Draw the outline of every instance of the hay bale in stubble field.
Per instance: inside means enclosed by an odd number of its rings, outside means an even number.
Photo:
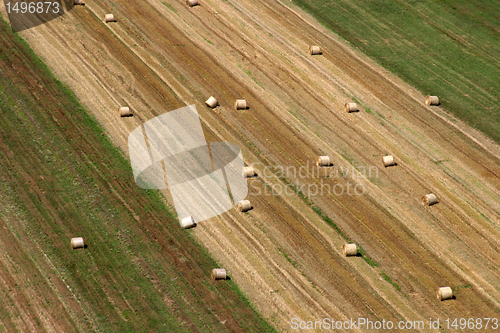
[[[74,5],[85,5],[85,1],[83,0],[74,0]]]
[[[435,106],[439,105],[439,98],[436,96],[432,96],[428,95],[426,98],[425,103],[426,105],[431,106]]]
[[[352,102],[349,102],[345,104],[345,108],[348,113],[355,112],[359,111],[359,109],[356,103]]]
[[[320,55],[322,54],[321,50],[319,46],[310,46],[310,55]]]
[[[251,204],[249,200],[242,200],[237,203],[237,209],[241,212],[245,212],[251,209],[252,208]]]
[[[396,164],[393,156],[392,155],[388,155],[383,157],[383,162],[385,167],[394,166]]]
[[[190,7],[192,7],[198,5],[198,0],[186,0],[186,4]]]
[[[71,248],[74,249],[84,248],[85,246],[84,239],[81,237],[71,238]]]
[[[193,217],[191,216],[189,216],[182,219],[181,218],[180,224],[183,229],[188,229],[196,226],[196,224]]]
[[[131,112],[129,107],[120,107],[119,110],[120,117],[127,117],[132,116],[132,112]]]
[[[116,22],[116,20],[113,14],[105,14],[105,18],[104,21],[105,23],[112,22]]]
[[[257,174],[256,173],[253,167],[249,166],[250,167],[244,167],[243,172],[243,174],[245,178],[253,177]]]
[[[451,288],[449,287],[440,287],[438,290],[437,295],[437,299],[441,301],[448,300],[453,298],[453,292]]]
[[[235,102],[235,108],[236,110],[247,109],[247,103],[245,99],[237,99]]]
[[[227,276],[226,270],[222,268],[216,268],[212,270],[212,274],[211,275],[213,280],[226,280]]]
[[[433,205],[437,203],[437,199],[436,195],[432,194],[427,194],[422,197],[422,204],[428,206],[429,206]]]
[[[218,105],[218,101],[212,96],[206,101],[205,102],[205,103],[208,107],[213,108],[214,108]]]
[[[331,162],[329,157],[327,156],[319,156],[317,159],[316,164],[317,166],[322,167],[330,166]]]
[[[358,248],[356,244],[352,243],[348,243],[350,244],[344,244],[343,249],[344,255],[347,256],[356,256],[358,252]]]

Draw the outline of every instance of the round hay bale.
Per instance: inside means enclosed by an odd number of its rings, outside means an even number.
[[[186,4],[190,7],[192,7],[198,5],[198,0],[186,0]]]
[[[253,167],[249,166],[250,167],[244,167],[243,172],[243,174],[245,178],[253,177],[257,174],[256,173]]]
[[[344,255],[347,256],[356,256],[358,252],[358,248],[356,244],[352,243],[348,243],[350,244],[344,244],[343,249]]]
[[[74,5],[85,5],[85,1],[83,0],[74,0]]]
[[[350,102],[349,102],[345,104],[345,108],[348,113],[352,112],[356,112],[359,111],[359,110],[356,103]]]
[[[227,278],[226,270],[222,268],[215,268],[214,270],[213,268],[211,275],[213,280],[226,280]]]
[[[389,156],[384,156],[383,158],[383,162],[385,167],[394,166],[396,164],[394,160],[394,157],[391,155],[387,155]]]
[[[196,224],[192,216],[189,216],[182,219],[181,218],[180,224],[183,229],[188,229],[196,226]]]
[[[84,240],[82,237],[71,238],[71,248],[74,249],[84,248],[85,247]]]
[[[441,301],[448,300],[453,298],[453,292],[451,288],[449,287],[440,287],[438,290],[437,295],[437,299]]]
[[[313,55],[318,55],[322,54],[321,50],[319,46],[310,46],[310,54]]]
[[[208,107],[213,108],[215,108],[218,104],[218,102],[212,95],[205,103]]]
[[[129,107],[120,107],[119,109],[119,113],[121,117],[127,117],[132,116],[132,112],[131,112]]]
[[[327,156],[320,156],[317,158],[316,165],[320,167],[330,166],[331,162],[330,163],[330,158]]]
[[[237,209],[241,212],[245,212],[251,209],[252,208],[251,204],[249,200],[242,200],[237,203]]]
[[[425,100],[425,104],[429,106],[435,106],[439,105],[439,98],[436,96],[432,96],[428,95]]]
[[[427,194],[422,197],[422,204],[428,206],[430,206],[435,204],[438,202],[437,199],[436,195],[432,194]]]
[[[247,104],[245,99],[237,99],[235,102],[235,108],[236,110],[247,109]]]
[[[105,23],[112,22],[116,22],[116,20],[113,14],[105,14],[105,18],[104,21]]]

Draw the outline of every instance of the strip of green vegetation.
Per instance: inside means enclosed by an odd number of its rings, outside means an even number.
[[[204,37],[202,38],[207,42],[212,45],[214,45],[212,42]]]
[[[173,12],[177,14],[177,12],[175,8],[173,6],[166,2],[162,2],[162,4],[163,4],[169,9]]]
[[[242,69],[245,73],[246,74],[258,85],[262,88],[263,88],[262,84],[256,80],[256,78],[252,75],[251,71],[243,69],[242,65],[238,65],[239,68]]]
[[[456,291],[462,289],[472,289],[472,285],[471,284],[467,284],[467,285],[458,286],[453,288],[453,291]]]
[[[444,107],[462,119],[500,143],[500,63],[497,58],[500,53],[500,2],[492,0],[423,0],[403,1],[369,0],[352,1],[346,0],[292,0],[298,5],[315,16],[323,25],[337,33],[380,64],[426,94],[438,95]]]
[[[392,279],[384,272],[382,272],[380,273],[384,280],[388,282],[388,283],[392,285],[399,291],[401,291],[401,290],[398,284],[392,281]]]
[[[290,264],[296,268],[298,267],[298,263],[294,260],[286,253],[280,248],[278,248],[279,251]]]
[[[168,210],[158,191],[140,189],[135,185],[129,163],[118,148],[114,146],[98,123],[81,105],[72,91],[59,82],[23,40],[0,17],[0,115],[2,122],[0,129],[0,151],[4,157],[0,161],[0,194],[14,206],[15,215],[25,222],[23,229],[13,233],[21,245],[26,242],[39,244],[41,251],[29,253],[33,262],[47,257],[83,308],[84,316],[73,318],[84,331],[121,332],[189,332],[224,331],[271,332],[275,331],[257,312],[233,281],[213,281],[209,278],[211,269],[219,266],[203,247],[187,232],[179,227],[176,216]],[[83,235],[89,247],[81,251],[69,251],[69,238]],[[14,223],[3,218],[7,213],[0,206],[0,217],[5,224]],[[62,296],[62,302],[75,303],[73,297]],[[228,318],[229,322],[224,326],[220,321]],[[22,271],[25,276],[38,273]],[[20,233],[29,235],[29,239],[23,238]],[[56,308],[65,308],[59,303]],[[62,311],[61,316],[70,314]]]
[[[362,247],[358,243],[358,254],[362,256],[363,259],[364,257],[365,262],[367,262],[370,266],[375,268],[380,266],[370,257],[366,255],[366,253]]]

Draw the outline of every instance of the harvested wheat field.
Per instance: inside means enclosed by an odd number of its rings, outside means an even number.
[[[172,332],[240,331],[269,332],[275,331],[257,312],[233,281],[212,282],[210,276],[213,269],[219,265],[191,235],[180,228],[176,218],[157,191],[142,190],[134,184],[129,163],[118,148],[114,147],[96,120],[90,116],[67,87],[57,81],[26,44],[15,35],[4,21],[0,20],[0,112],[3,121],[0,127],[0,150],[3,157],[0,161],[0,304],[0,332],[129,332],[133,331]]]
[[[248,178],[251,210],[242,213],[234,209],[182,232],[192,233],[228,273],[264,317],[279,331],[290,332],[293,317],[303,321],[367,318],[373,321],[425,321],[434,318],[500,318],[500,227],[500,147],[438,106],[426,106],[425,96],[356,51],[297,8],[279,1],[251,0],[234,1],[210,0],[190,8],[185,1],[118,1],[92,0],[51,22],[19,33],[57,76],[74,91],[80,101],[102,125],[114,144],[128,155],[127,137],[132,130],[147,120],[186,105],[196,104],[207,140],[235,142],[241,147],[246,164],[252,165],[259,177]],[[456,298],[442,302],[436,299],[436,290],[450,285]],[[344,243],[357,243],[359,256],[343,256]],[[133,117],[120,118],[116,111],[120,105],[133,106]],[[385,168],[381,158],[389,154],[397,157],[397,167]],[[422,195],[434,193],[439,201],[431,206],[421,205]],[[329,156],[332,165],[319,168],[315,164],[317,156]],[[110,11],[120,20],[106,26],[100,18]],[[219,104],[214,110],[203,104],[208,96],[215,95]],[[320,45],[323,55],[310,57],[309,45]],[[356,101],[359,112],[345,113],[345,103]],[[245,99],[249,108],[235,111],[234,104],[236,99]],[[168,189],[164,196],[172,203]]]

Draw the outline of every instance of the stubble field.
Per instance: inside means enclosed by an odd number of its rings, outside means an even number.
[[[278,1],[206,1],[200,6],[188,8],[183,1],[162,2],[152,1],[90,1],[51,23],[20,33],[60,80],[69,86],[92,115],[101,123],[114,144],[127,154],[127,134],[146,120],[185,105],[196,104],[208,141],[228,141],[240,144],[246,163],[256,166],[259,177],[251,181],[249,197],[254,209],[244,214],[232,210],[200,224],[190,232],[221,263],[262,314],[280,331],[290,331],[290,319],[317,320],[326,317],[337,320],[364,317],[374,320],[425,320],[429,318],[494,317],[499,315],[499,241],[500,183],[499,148],[495,143],[439,107],[425,107],[423,94],[354,50],[297,8]],[[306,189],[326,187],[339,189],[354,184],[363,189],[362,195],[327,193],[320,195]],[[340,254],[346,240],[358,243],[364,255],[347,259]],[[452,286],[457,299],[439,303],[434,294],[440,286]],[[334,167],[317,172],[312,163],[320,153],[331,156]],[[429,208],[419,204],[422,195],[432,192],[438,196],[439,203]],[[136,112],[133,118],[119,119],[116,109],[126,103]],[[247,98],[250,108],[242,112],[232,109],[235,98]],[[382,164],[382,155],[394,154],[399,165],[385,169]],[[357,101],[361,112],[347,114],[342,107],[347,101]],[[212,94],[222,105],[213,111],[202,104]],[[312,58],[308,53],[309,45],[321,45],[324,54]],[[119,21],[105,25],[100,18],[112,11]],[[309,164],[307,177],[278,170],[297,170]],[[286,194],[291,184],[302,189],[302,193]]]

